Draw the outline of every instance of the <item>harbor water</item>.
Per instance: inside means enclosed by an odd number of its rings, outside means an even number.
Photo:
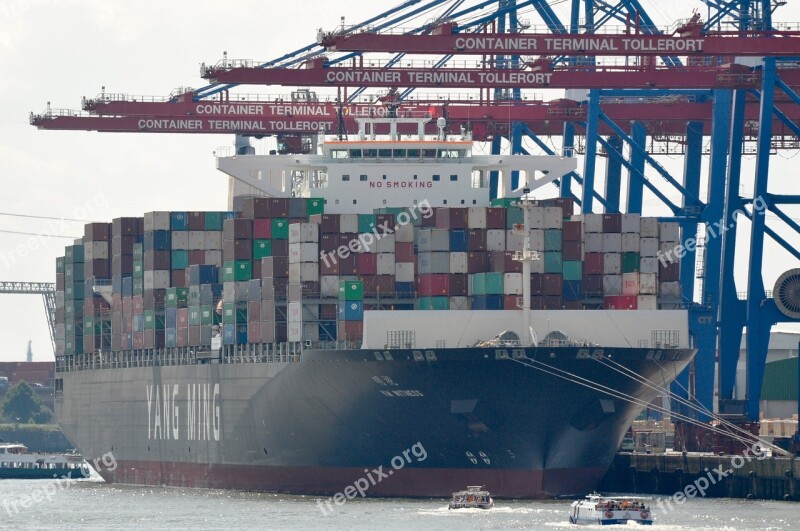
[[[567,523],[570,500],[524,501],[497,500],[495,508],[488,510],[470,509],[449,511],[447,499],[356,499],[323,511],[322,499],[315,497],[229,491],[121,486],[105,484],[100,478],[67,482],[58,480],[0,480],[1,529],[65,529],[79,527],[99,529],[277,529],[435,530],[490,529],[584,529]],[[796,529],[800,520],[800,505],[792,502],[723,499],[692,499],[663,510],[652,504],[656,530],[741,530]]]

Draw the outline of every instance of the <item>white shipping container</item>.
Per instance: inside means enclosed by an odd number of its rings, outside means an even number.
[[[322,275],[320,278],[320,289],[322,297],[337,298],[338,294],[339,277],[336,275]]]
[[[540,252],[538,260],[533,260],[531,263],[531,273],[538,274],[545,274],[544,268],[545,262],[544,257],[544,253]]]
[[[621,275],[603,275],[603,292],[605,296],[622,295],[622,286]]]
[[[641,273],[654,274],[658,273],[659,264],[659,260],[654,257],[640,257],[640,266],[639,270]]]
[[[676,281],[677,282],[661,282],[660,285],[659,294],[662,298],[666,299],[675,300],[680,300],[680,283]]]
[[[249,298],[249,281],[238,281],[234,283],[235,297],[235,301],[239,302],[242,301],[247,301]]]
[[[236,292],[235,290],[236,286],[234,281],[223,282],[223,300],[228,301],[235,301],[235,294]]]
[[[467,259],[468,255],[466,252],[452,252],[449,256],[449,273],[454,274],[464,274],[468,273],[468,263]]]
[[[319,320],[319,305],[313,304],[303,304],[302,309],[303,321],[315,321]],[[316,326],[317,326],[317,323],[312,323]]]
[[[109,242],[103,241],[99,241],[95,242],[86,242],[84,245],[84,257],[85,261],[100,260],[105,260],[109,259]]]
[[[671,241],[680,241],[680,225],[676,222],[663,222],[659,224],[659,237],[660,241],[664,242]]]
[[[301,322],[288,322],[287,325],[287,340],[290,342],[300,342],[303,338],[302,334],[303,326]]]
[[[396,230],[394,234],[396,242],[401,242],[406,243],[414,241],[414,225],[410,223],[406,223],[408,224],[399,225]]]
[[[542,229],[533,229],[529,231],[530,249],[535,251],[544,252],[544,238],[545,231]]]
[[[620,233],[607,233],[603,235],[603,253],[622,253],[622,238]]]
[[[222,231],[204,231],[204,248],[206,251],[211,250],[222,250]]]
[[[172,250],[189,250],[189,235],[187,231],[173,231],[171,237],[171,246]]]
[[[658,253],[660,245],[657,238],[647,238],[641,237],[639,243],[639,251],[641,257],[656,257]]]
[[[395,278],[396,282],[414,282],[415,276],[414,262],[402,263],[399,262],[395,264]]]
[[[170,270],[144,270],[144,290],[162,289],[166,289],[170,287]]]
[[[221,250],[206,250],[204,253],[204,263],[208,265],[213,265],[221,269],[223,263]]]
[[[63,308],[65,305],[65,296],[63,291],[57,291],[55,296],[56,302],[56,308]]]
[[[468,207],[468,228],[473,229],[487,229],[487,216],[485,207]]]
[[[643,272],[639,274],[639,294],[644,295],[657,295],[658,284],[657,281],[657,274],[654,272]]]
[[[450,253],[442,252],[427,252],[418,254],[418,269],[420,274],[445,274],[449,273]]]
[[[637,253],[640,252],[640,238],[638,233],[622,233],[621,237],[622,245],[622,252],[633,252]]]
[[[584,223],[583,225],[585,233],[602,233],[603,221],[603,214],[590,214],[584,214]]]
[[[150,212],[144,214],[144,231],[166,230],[170,230],[170,213],[168,212],[158,211],[160,212]]]
[[[545,229],[545,220],[544,222],[545,211],[544,207],[534,207],[530,209],[529,220],[529,228],[534,229]]]
[[[432,252],[432,229],[419,229],[417,240],[417,244],[418,252]]]
[[[641,217],[640,222],[640,236],[643,238],[659,238],[659,223],[657,218],[653,217]]]
[[[205,231],[188,231],[188,242],[189,250],[205,250]]]
[[[379,253],[377,256],[377,275],[387,275],[396,274],[395,253]]]
[[[445,229],[433,229],[431,235],[431,251],[449,251],[450,243],[450,235],[449,230]]]
[[[450,297],[449,308],[451,310],[470,310],[470,303],[468,297],[460,296],[455,297]]]
[[[290,259],[289,268],[289,283],[296,284],[301,282],[301,266],[300,262],[293,262],[292,263]]]
[[[632,272],[634,273],[622,273],[622,295],[638,295],[640,287],[640,278],[639,273]]]
[[[302,262],[300,265],[301,271],[300,278],[301,282],[319,282],[319,264],[316,262]]]
[[[379,253],[394,253],[395,249],[395,242],[396,242],[394,234],[383,234],[376,242],[376,251]]]
[[[358,214],[340,214],[340,233],[359,233]]]
[[[522,282],[522,273],[504,273],[504,283],[503,285],[504,295],[522,295],[522,291],[523,287]]]
[[[513,230],[506,230],[506,251],[522,251],[524,243],[524,235],[515,233]]]
[[[303,333],[302,334],[302,341],[319,341],[319,324],[315,322],[311,323],[304,323],[302,326]]]
[[[318,243],[319,239],[319,225],[310,223],[291,223],[289,226],[289,243]]]
[[[584,253],[603,253],[603,233],[591,233],[587,232],[584,236]]]
[[[637,309],[642,310],[657,310],[657,297],[654,295],[637,295]]]
[[[560,207],[544,207],[544,229],[563,229],[563,209]]]
[[[506,251],[506,231],[502,229],[488,229],[487,232],[487,251]]]
[[[664,255],[668,261],[676,261],[681,260],[677,253],[679,249],[678,248],[680,244],[675,241],[670,241],[668,242],[661,242],[659,247],[660,255]],[[659,255],[657,252],[657,258]]]
[[[604,275],[621,275],[621,254],[617,253],[605,253],[604,256]]]
[[[640,231],[641,218],[640,214],[634,214],[622,214],[621,219],[621,227],[622,233],[634,233],[638,234]]]

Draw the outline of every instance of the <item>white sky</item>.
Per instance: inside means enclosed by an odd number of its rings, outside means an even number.
[[[49,100],[54,108],[80,109],[81,97],[94,97],[105,86],[107,92],[162,96],[179,86],[201,87],[207,83],[199,77],[200,62],[215,63],[227,50],[229,58],[271,59],[314,42],[317,28],[334,29],[342,15],[351,25],[398,4],[400,0],[367,2],[351,0],[278,2],[262,0],[171,2],[144,0],[133,2],[103,0],[2,0],[0,12],[0,96],[5,103],[0,108],[0,174],[4,190],[0,196],[0,212],[109,221],[119,216],[138,216],[153,210],[224,210],[228,191],[226,178],[214,169],[213,150],[234,140],[228,135],[103,134],[88,132],[39,131],[28,124],[28,112],[42,112]],[[23,360],[28,340],[33,340],[34,361],[53,359],[41,297],[28,295],[3,295],[0,318],[6,332],[0,351],[0,360]],[[39,239],[0,232],[0,280],[55,281],[55,260],[69,240],[57,238]],[[83,224],[0,216],[0,230],[82,236]],[[693,8],[706,12],[700,0],[671,1],[642,0],[656,24],[666,26],[690,16]],[[775,156],[769,191],[791,194],[797,159],[784,161],[796,151]],[[798,265],[796,259],[770,245],[764,264],[767,290],[782,271]],[[779,10],[775,20],[800,21],[800,7],[795,0]],[[290,87],[248,87],[245,92],[288,94]],[[675,176],[681,175],[681,159],[661,159]],[[746,192],[752,191],[752,165],[747,163],[742,180]],[[742,292],[746,278],[745,264],[737,264],[737,278]],[[553,7],[567,21],[568,2]],[[542,23],[534,13],[523,15],[534,24]],[[598,175],[603,176],[602,162],[598,163]],[[800,220],[800,211],[790,213]]]

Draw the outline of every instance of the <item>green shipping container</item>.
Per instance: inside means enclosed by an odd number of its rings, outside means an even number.
[[[165,299],[165,306],[171,308],[186,308],[188,301],[188,288],[173,287],[167,289]]]
[[[364,296],[363,285],[362,281],[358,280],[339,280],[339,300],[363,300]]]
[[[470,280],[469,278],[471,288],[470,295],[476,296],[485,295],[486,293],[486,273],[476,273],[470,275]]]
[[[514,225],[522,225],[524,222],[524,215],[522,209],[517,207],[512,207],[507,209],[506,216],[506,227],[510,229],[514,227]]]
[[[132,275],[134,279],[142,279],[144,272],[144,266],[142,261],[133,261],[133,271]]]
[[[544,251],[562,251],[562,230],[558,229],[546,229],[544,232]]]
[[[57,257],[56,260],[56,272],[59,273],[64,273],[65,271],[65,258],[63,257]]]
[[[248,312],[246,307],[241,308],[236,308],[236,324],[247,324],[248,320]]]
[[[180,270],[185,269],[189,267],[189,250],[173,250],[171,253],[171,270]]]
[[[253,245],[252,254],[253,260],[259,260],[262,258],[271,256],[272,247],[271,244],[271,240],[267,239],[257,239],[253,241]]]
[[[507,208],[518,202],[520,200],[517,198],[496,198],[491,201],[490,205],[493,207],[500,207]]]
[[[203,305],[200,310],[201,314],[201,325],[207,325],[220,324],[222,320],[222,316],[216,312],[215,307],[211,305]]]
[[[223,216],[222,212],[205,212],[204,217],[204,231],[221,231],[223,222]]]
[[[133,245],[133,260],[138,260],[139,261],[143,260],[143,244],[139,243]]]
[[[288,220],[284,218],[276,218],[272,220],[272,239],[288,239],[289,231],[289,227]]]
[[[563,280],[570,281],[578,281],[582,280],[582,261],[570,261],[568,260],[563,262]]]
[[[627,273],[638,272],[640,269],[640,254],[632,252],[623,253],[622,260],[622,272]]]
[[[143,325],[144,329],[155,329],[155,310],[144,310],[143,319],[144,324]]]
[[[324,199],[320,198],[307,198],[306,212],[308,216],[318,214],[324,214]]]
[[[191,326],[197,326],[202,324],[202,315],[200,306],[190,306],[188,309],[188,324]]]
[[[485,289],[485,295],[503,295],[504,291],[504,274],[500,272],[491,272],[485,274],[486,282]]]
[[[376,216],[373,214],[358,214],[358,233],[365,233],[372,232],[375,227],[376,220]]]
[[[223,314],[222,318],[224,323],[228,324],[230,323],[234,323],[236,310],[236,306],[235,303],[223,303]]]
[[[133,294],[136,295],[143,295],[144,288],[143,285],[143,278],[133,278],[132,283]]]
[[[67,265],[65,270],[64,277],[65,283],[69,283],[71,282],[76,283],[85,281],[83,264],[79,264],[77,265]]]
[[[418,300],[418,310],[449,310],[449,297],[439,296],[434,297],[420,297]]]
[[[236,261],[228,261],[223,264],[223,282],[244,281],[251,280],[252,274],[252,262],[248,260],[238,260]]]
[[[555,274],[562,273],[563,269],[562,260],[562,252],[550,251],[552,252],[544,252],[544,272],[547,274]]]
[[[84,245],[73,245],[65,247],[65,264],[76,264],[84,262]]]

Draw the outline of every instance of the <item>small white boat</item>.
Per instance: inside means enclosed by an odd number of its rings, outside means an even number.
[[[493,507],[494,503],[489,492],[482,489],[482,486],[468,486],[467,490],[454,492],[448,508],[451,509],[477,508],[482,509],[489,509]]]
[[[649,505],[651,498],[637,497],[606,497],[595,493],[588,496],[583,500],[573,502],[569,518],[570,523],[585,525],[615,525],[633,522],[645,525],[651,525],[653,521]]]

